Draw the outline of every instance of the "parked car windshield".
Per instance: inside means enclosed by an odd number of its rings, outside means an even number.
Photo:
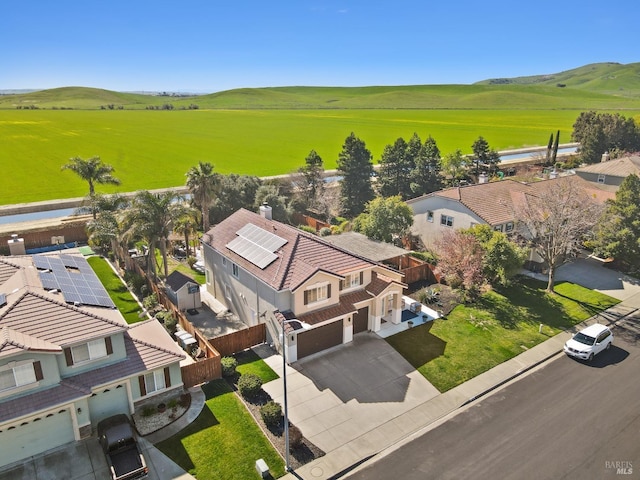
[[[593,337],[586,335],[582,333],[578,333],[572,338],[575,340],[586,345],[590,346],[594,345],[596,339]]]

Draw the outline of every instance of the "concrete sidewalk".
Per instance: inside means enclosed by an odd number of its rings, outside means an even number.
[[[281,478],[289,480],[300,479],[336,479],[344,476],[374,456],[384,451],[399,448],[413,437],[435,426],[438,422],[462,407],[478,399],[523,374],[562,353],[564,344],[574,332],[594,323],[611,324],[627,317],[640,315],[640,293],[636,293],[631,296],[627,296],[621,303],[595,316],[567,331],[563,332],[478,376],[444,393],[431,398],[408,411],[365,433],[314,461]]]

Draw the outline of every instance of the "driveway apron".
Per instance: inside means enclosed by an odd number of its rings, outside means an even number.
[[[353,342],[304,359],[287,367],[287,393],[289,420],[300,429],[306,438],[327,453],[344,445],[399,416],[439,394],[437,390],[385,341],[373,333],[363,333],[354,336]],[[281,377],[266,384],[262,387],[277,402],[284,406],[282,371],[282,357],[271,351],[263,356],[270,367]],[[389,432],[396,435],[402,432]],[[259,353],[267,351],[263,348]]]

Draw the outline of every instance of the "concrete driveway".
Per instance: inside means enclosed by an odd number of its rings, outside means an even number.
[[[640,292],[640,280],[623,274],[614,270],[607,268],[601,260],[591,257],[578,258],[573,261],[562,266],[556,271],[556,281],[569,281],[600,292],[621,300],[626,300]],[[543,280],[547,280],[546,275]]]
[[[297,362],[287,368],[288,413],[290,421],[298,427],[306,438],[327,453],[336,449],[381,426],[380,434],[384,436],[384,427],[399,430],[398,424],[389,422],[439,394],[437,390],[385,341],[373,333],[363,333],[354,336],[353,342]],[[264,385],[263,389],[277,402],[284,406],[282,371],[282,358],[267,347],[263,346],[256,350],[281,377]],[[395,435],[399,432],[388,432]]]
[[[92,437],[83,441],[71,443],[62,447],[28,459],[13,467],[0,470],[0,480],[111,480],[111,476],[103,453],[96,438]],[[144,439],[139,439],[142,452],[149,468],[148,480],[165,480],[170,479],[189,480],[194,478],[179,467],[150,443]]]

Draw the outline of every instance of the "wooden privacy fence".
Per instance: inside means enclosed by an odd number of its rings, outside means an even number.
[[[418,258],[408,255],[403,255],[383,261],[385,264],[390,265],[405,275],[403,281],[407,284],[411,284],[420,281],[426,281],[430,284],[439,283],[441,278],[433,272],[433,266]]]
[[[154,282],[147,278],[145,273],[135,261],[133,262],[125,262],[138,274],[144,277],[150,290],[156,294],[159,303],[176,318],[181,327],[195,338],[200,349],[204,354],[204,358],[197,358],[195,363],[181,366],[181,373],[184,386],[187,388],[212,380],[222,378],[221,358],[222,356],[211,344],[203,333],[191,323],[181,311],[171,302],[162,289],[159,288]]]
[[[266,342],[266,328],[264,323],[221,336],[209,339],[209,341],[216,350],[223,356],[227,356]]]

